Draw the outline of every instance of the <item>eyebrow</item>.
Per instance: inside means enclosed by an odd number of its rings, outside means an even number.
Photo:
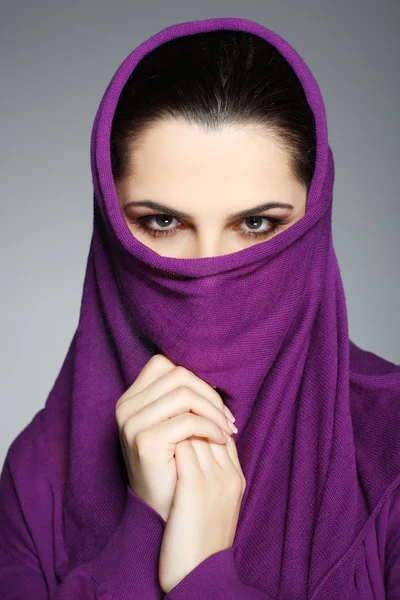
[[[294,206],[288,203],[276,202],[266,202],[268,203],[261,204],[249,209],[228,215],[228,221],[241,218],[244,219],[252,216],[256,213],[275,208],[287,208],[294,209]],[[124,208],[130,206],[144,206],[155,210],[159,210],[169,214],[178,219],[182,218],[182,217],[188,220],[192,220],[192,216],[184,212],[175,210],[152,200],[145,200],[141,201],[130,201],[124,204]]]

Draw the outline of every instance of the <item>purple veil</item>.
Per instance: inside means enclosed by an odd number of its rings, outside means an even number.
[[[235,416],[239,432],[235,440],[247,483],[233,549],[239,575],[243,580],[276,598],[316,598],[323,585],[328,599],[330,583],[350,587],[358,567],[355,552],[381,503],[400,481],[400,441],[398,433],[400,384],[400,367],[356,346],[349,338],[345,294],[332,239],[332,215],[334,162],[328,139],[325,109],[318,85],[304,61],[283,38],[260,24],[241,18],[216,18],[177,24],[160,31],[133,50],[117,69],[103,96],[94,121],[91,142],[91,163],[94,191],[93,231],[85,274],[79,321],[59,374],[46,400],[45,427],[52,459],[61,483],[59,502],[64,506],[64,559],[57,564],[60,574],[94,557],[106,543],[120,519],[124,506],[127,477],[119,444],[114,405],[152,355],[160,352],[216,387]],[[110,136],[112,120],[120,92],[138,61],[154,48],[175,37],[219,29],[251,31],[274,45],[297,73],[315,117],[317,132],[316,167],[303,218],[275,237],[230,255],[193,259],[164,258],[137,240],[128,228],[119,205],[111,171]]]

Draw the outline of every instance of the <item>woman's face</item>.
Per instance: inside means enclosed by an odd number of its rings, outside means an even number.
[[[296,180],[290,171],[288,153],[279,146],[271,135],[249,126],[228,126],[217,132],[204,132],[200,127],[177,120],[162,120],[145,131],[139,146],[131,155],[131,165],[126,176],[116,181],[117,195],[126,221],[132,233],[137,239],[160,255],[177,258],[200,258],[230,254],[272,238],[304,216],[307,192],[306,187]],[[259,207],[270,202],[271,206]],[[272,204],[283,203],[280,207]]]

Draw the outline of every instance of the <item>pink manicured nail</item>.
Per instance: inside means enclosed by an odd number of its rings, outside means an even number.
[[[225,404],[224,407],[225,413],[229,419],[233,422],[235,422],[236,418],[233,415],[229,409]]]

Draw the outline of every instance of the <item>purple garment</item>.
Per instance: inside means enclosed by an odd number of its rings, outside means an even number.
[[[93,233],[87,262],[79,321],[65,359],[44,406],[10,446],[0,479],[0,597],[5,600],[160,600],[272,600],[394,600],[400,598],[400,367],[358,346],[349,339],[345,294],[332,240],[333,156],[328,143],[326,115],[319,87],[304,61],[284,39],[256,22],[237,18],[216,18],[173,25],[152,36],[131,53],[118,68],[104,94],[93,125],[91,151],[94,198]],[[112,119],[120,92],[137,62],[153,49],[174,37],[218,29],[235,29],[251,32],[274,44],[298,74],[315,117],[317,130],[317,162],[304,217],[271,239],[228,255],[195,259],[162,257],[133,237],[119,206],[111,171],[109,142]],[[154,353],[162,353],[216,387],[235,416],[239,432],[234,438],[247,484],[233,546],[209,556],[164,596],[158,584],[157,561],[166,521],[130,489],[115,420],[115,404]]]

